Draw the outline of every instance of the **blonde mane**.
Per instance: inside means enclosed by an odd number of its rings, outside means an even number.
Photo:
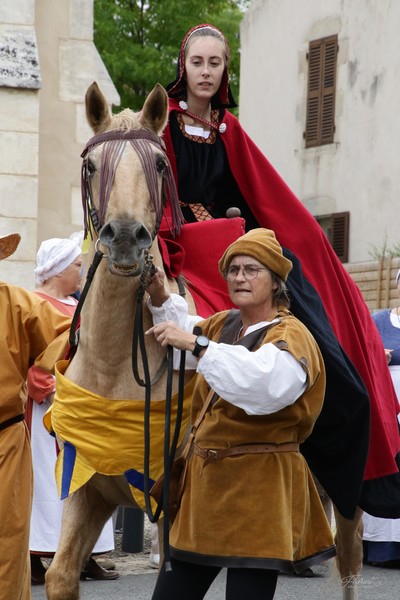
[[[128,108],[116,114],[112,115],[111,119],[111,123],[108,129],[113,130],[127,131],[133,129],[139,129],[141,126],[139,119],[140,115],[140,112],[135,112]]]

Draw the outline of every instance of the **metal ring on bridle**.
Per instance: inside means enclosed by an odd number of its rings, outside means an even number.
[[[99,241],[100,243],[100,238],[98,238],[95,243],[95,251],[97,252],[99,251],[98,247]],[[108,255],[103,254],[102,258],[108,258]]]

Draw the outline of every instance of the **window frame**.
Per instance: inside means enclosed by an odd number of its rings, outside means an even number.
[[[306,124],[304,133],[305,147],[308,148],[334,143],[335,125],[335,101],[337,82],[337,57],[339,49],[337,34],[309,42],[309,50],[307,54],[308,66]]]

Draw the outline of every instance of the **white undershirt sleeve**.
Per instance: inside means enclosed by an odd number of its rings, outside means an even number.
[[[263,344],[258,350],[251,352],[242,346],[211,342],[208,348],[198,363],[197,371],[204,376],[210,386],[225,400],[244,410],[248,415],[262,415],[276,412],[292,404],[303,394],[307,387],[307,374],[301,365],[289,352],[280,350],[272,343]]]
[[[307,387],[307,373],[299,362],[288,352],[277,348],[274,344],[266,343],[253,353],[243,346],[226,344],[210,341],[209,347],[199,360],[186,351],[186,368],[195,369],[204,376],[208,384],[225,400],[244,410],[248,415],[260,415],[273,413],[292,404],[303,394]],[[188,306],[184,298],[176,294],[171,294],[161,307],[153,307],[149,299],[148,306],[153,318],[153,323],[157,324],[166,321],[172,321],[187,331],[192,332],[195,324],[203,320],[200,316],[188,315]],[[179,368],[180,352],[174,351],[174,369]]]
[[[148,303],[148,307],[152,315],[154,325],[167,321],[172,321],[186,331],[192,332],[195,325],[204,319],[197,315],[188,315],[188,304],[184,298],[177,294],[171,294],[161,307],[154,307],[149,298]],[[198,361],[190,352],[186,352],[186,369],[191,370],[196,369]],[[173,368],[179,370],[181,351],[174,349],[173,356]]]

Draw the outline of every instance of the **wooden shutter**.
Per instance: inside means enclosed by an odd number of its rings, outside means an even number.
[[[341,262],[348,262],[349,246],[349,228],[350,212],[343,212],[341,213],[337,213],[315,216],[316,220],[320,225]]]
[[[338,47],[337,36],[331,36],[310,42],[308,57],[309,62],[307,100],[306,130],[304,134],[306,148],[334,142],[334,119],[336,84],[336,68]]]
[[[341,213],[336,213],[332,214],[332,238],[331,243],[334,250],[341,262],[348,262],[349,238],[349,222],[350,212],[343,212]]]

